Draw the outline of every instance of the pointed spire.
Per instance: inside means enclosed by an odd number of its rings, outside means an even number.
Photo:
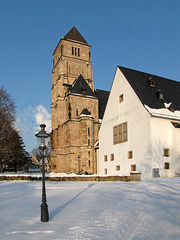
[[[76,28],[75,25],[64,37],[64,39],[69,40],[67,39],[73,40],[87,44],[89,44],[87,42],[79,32]]]

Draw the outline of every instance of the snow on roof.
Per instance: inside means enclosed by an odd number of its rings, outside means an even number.
[[[173,112],[171,111],[167,108],[154,109],[149,107],[146,105],[144,105],[144,106],[152,116],[161,117],[171,119],[180,120],[180,111],[175,111]]]

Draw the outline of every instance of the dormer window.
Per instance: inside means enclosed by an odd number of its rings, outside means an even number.
[[[164,95],[161,89],[157,91],[158,98],[163,100],[164,99]]]
[[[85,89],[81,89],[81,91],[82,95],[86,95],[86,90]]]
[[[155,82],[152,78],[151,76],[149,79],[149,86],[154,87],[155,87]]]

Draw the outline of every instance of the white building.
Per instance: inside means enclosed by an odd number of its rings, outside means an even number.
[[[114,79],[108,101],[99,133],[99,174],[111,174],[116,175],[129,173],[132,171],[141,171],[142,177],[163,176],[172,177],[180,173],[180,82],[174,81],[153,75],[138,71],[122,67],[117,67]]]

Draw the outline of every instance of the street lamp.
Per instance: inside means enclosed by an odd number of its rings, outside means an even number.
[[[47,133],[46,133],[45,129],[46,125],[43,123],[40,125],[41,129],[38,133],[35,134],[36,138],[37,136],[39,148],[41,150],[42,156],[42,196],[41,213],[41,221],[43,222],[47,222],[49,221],[48,206],[46,202],[46,197],[45,180],[45,173],[44,160],[45,150],[47,147],[48,143],[48,139],[50,135]]]

